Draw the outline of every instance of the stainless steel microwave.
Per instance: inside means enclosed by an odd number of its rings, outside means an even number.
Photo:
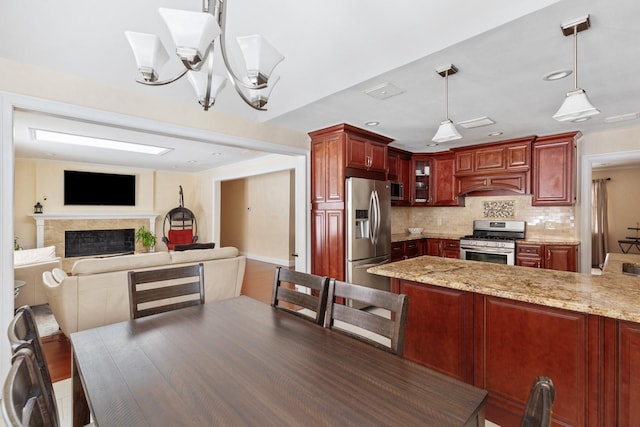
[[[400,200],[398,201],[404,200],[404,185],[401,183],[396,182],[392,182],[390,183],[391,189],[391,200]]]

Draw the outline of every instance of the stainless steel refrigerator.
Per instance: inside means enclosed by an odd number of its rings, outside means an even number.
[[[347,218],[346,239],[346,281],[352,283],[388,291],[390,290],[390,279],[386,277],[370,274],[366,270],[371,267],[389,262],[391,250],[391,224],[390,220],[391,204],[390,185],[388,181],[381,181],[358,178],[348,178],[346,182]],[[362,305],[354,302],[347,302],[352,306],[362,309]]]

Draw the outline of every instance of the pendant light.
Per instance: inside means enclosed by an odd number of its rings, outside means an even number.
[[[431,140],[438,143],[461,139],[462,137],[451,120],[449,119],[448,110],[448,76],[457,73],[458,69],[452,64],[435,71],[440,75],[445,78],[445,96],[446,116],[446,120],[442,121],[435,135]]]
[[[561,26],[563,34],[567,36],[573,35],[574,39],[574,90],[567,92],[565,100],[553,117],[556,120],[561,122],[570,121],[574,122],[586,120],[592,116],[600,113],[600,111],[592,105],[583,89],[579,88],[577,78],[578,74],[577,63],[577,33],[586,30],[590,27],[590,23],[589,14],[583,17]]]

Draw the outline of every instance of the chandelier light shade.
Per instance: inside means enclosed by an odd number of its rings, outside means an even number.
[[[252,84],[262,84],[267,82],[274,69],[284,58],[279,52],[260,35],[239,36],[237,40],[244,58],[247,71],[247,77]]]
[[[125,34],[133,51],[138,69],[145,81],[156,82],[158,77],[157,71],[169,60],[169,56],[165,48],[162,44],[158,36],[154,35],[129,31],[126,31]]]
[[[561,106],[552,118],[561,122],[570,121],[572,122],[585,120],[601,112],[590,102],[585,91],[578,87],[577,44],[577,33],[586,30],[590,27],[590,22],[589,15],[583,17],[561,26],[564,36],[574,36],[574,89],[568,92]]]
[[[462,137],[449,117],[448,112],[448,76],[457,73],[458,69],[452,64],[435,71],[445,79],[445,108],[446,120],[442,121],[435,135],[431,140],[437,143],[446,142],[461,139]]]
[[[185,61],[194,66],[203,61],[213,40],[219,35],[221,31],[219,26],[211,14],[163,8],[159,8],[159,13],[165,22],[169,30],[176,48],[176,53],[183,62]]]
[[[220,49],[229,80],[242,100],[253,108],[263,111],[278,77],[270,77],[274,69],[285,57],[259,35],[237,37],[246,67],[240,74],[230,66],[225,39],[226,15],[226,3],[230,0],[202,0],[202,12],[160,8],[159,12],[170,32],[176,55],[185,68],[176,75],[163,80],[159,80],[159,71],[170,58],[158,36],[130,31],[124,32],[133,51],[141,78],[136,79],[138,83],[153,86],[167,85],[180,79],[186,75],[196,93],[198,101],[206,111],[214,105],[216,96],[225,87],[227,78],[213,75],[214,40],[219,39]]]

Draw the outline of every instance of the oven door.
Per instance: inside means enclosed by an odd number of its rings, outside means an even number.
[[[515,265],[515,253],[514,249],[496,248],[481,248],[461,246],[460,253],[460,259],[467,260],[488,262],[509,265]]]

